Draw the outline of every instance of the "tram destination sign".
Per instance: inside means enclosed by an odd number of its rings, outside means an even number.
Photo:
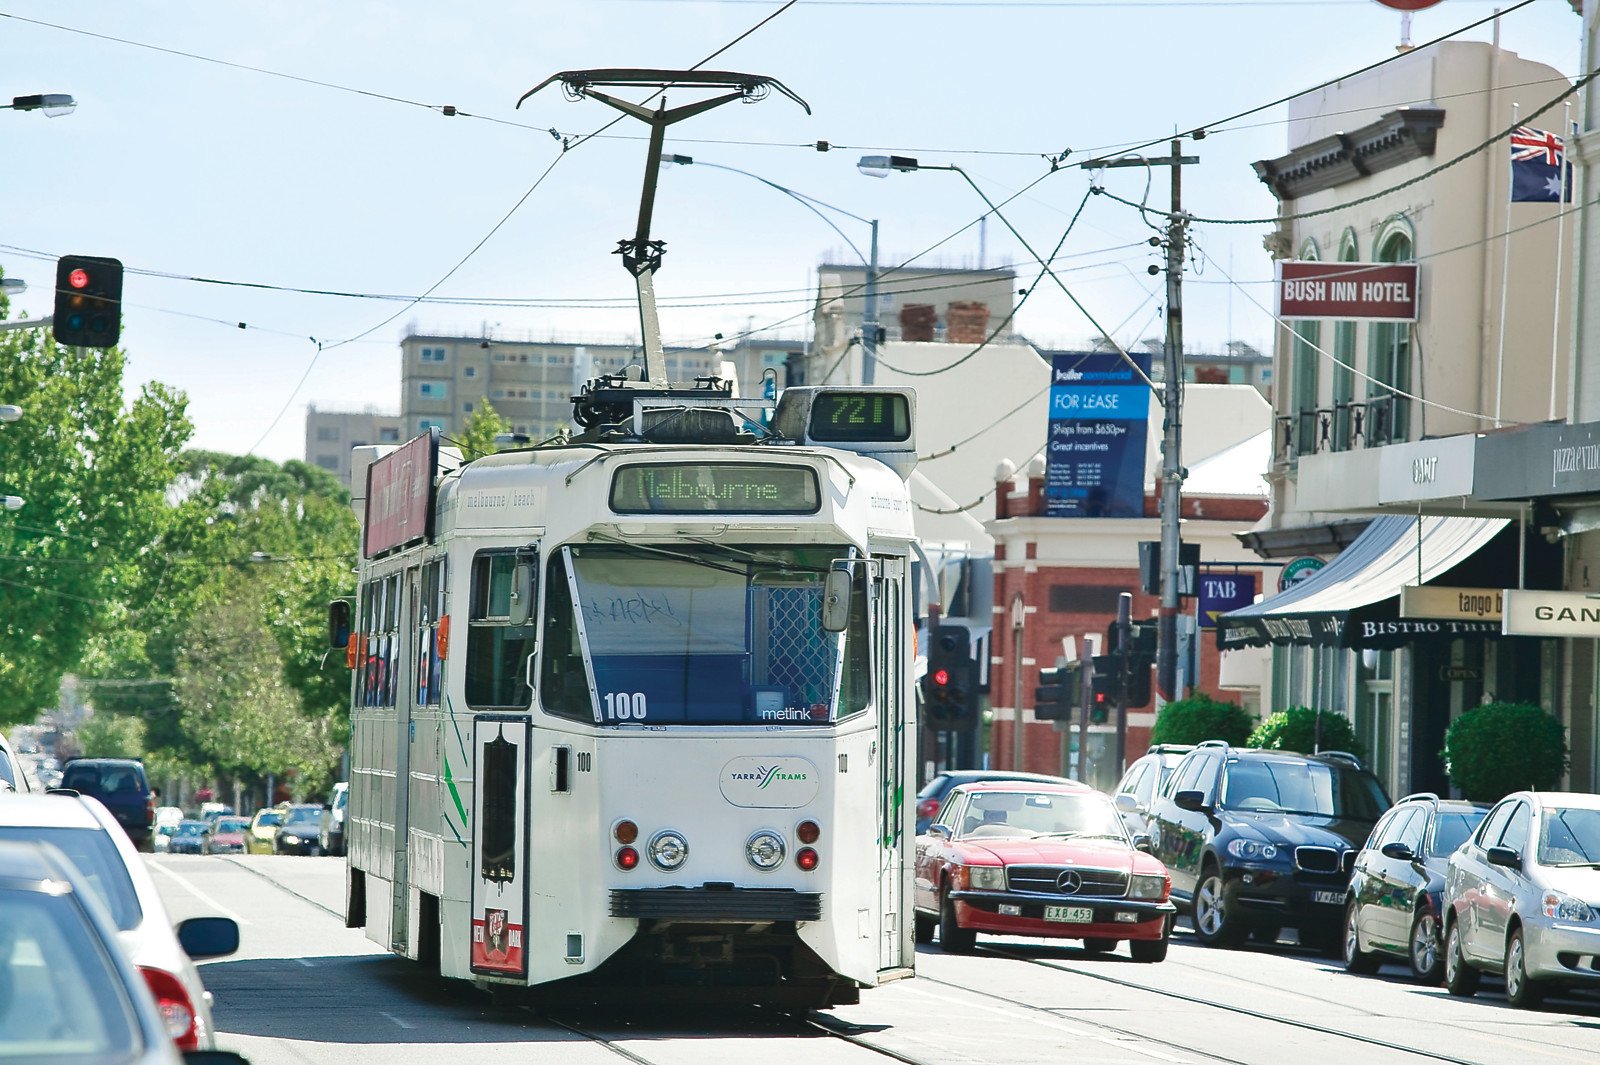
[[[1278,265],[1279,316],[1285,319],[1330,319],[1386,321],[1416,321],[1418,317],[1418,292],[1419,266],[1414,263],[1384,263],[1281,261]]]
[[[699,514],[703,513],[814,514],[821,508],[817,473],[808,466],[785,464],[729,463],[687,463],[683,464],[640,464],[621,467],[613,476],[610,495],[611,510],[624,514]]]
[[[1058,352],[1053,355],[1049,405],[1047,461],[1044,489],[1044,514],[1049,517],[1143,517],[1144,489],[1150,389],[1147,383],[1150,355],[1138,352],[1125,358],[1117,353],[1087,352]]]
[[[373,558],[397,547],[432,537],[435,508],[439,430],[431,429],[369,465],[367,473],[366,518],[363,531],[363,553],[366,558]]]

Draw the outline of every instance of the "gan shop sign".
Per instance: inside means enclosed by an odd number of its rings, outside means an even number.
[[[1382,321],[1417,321],[1419,266],[1414,263],[1331,263],[1287,260],[1278,263],[1279,316],[1285,319],[1328,319]]]
[[[1501,631],[1507,635],[1600,637],[1600,596],[1581,592],[1541,591],[1512,589],[1504,591],[1504,612]]]

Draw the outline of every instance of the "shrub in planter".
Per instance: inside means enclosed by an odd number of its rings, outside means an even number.
[[[1491,703],[1466,711],[1447,728],[1443,753],[1447,774],[1466,799],[1481,802],[1494,802],[1511,792],[1524,789],[1547,790],[1556,787],[1569,762],[1565,729],[1559,720],[1538,706],[1516,703]]]
[[[1264,719],[1249,737],[1248,746],[1309,754],[1319,751],[1345,751],[1360,757],[1365,757],[1364,746],[1357,739],[1350,721],[1340,713],[1299,706],[1277,712]]]
[[[1243,744],[1255,722],[1254,718],[1238,704],[1222,702],[1197,691],[1187,698],[1167,703],[1160,711],[1151,734],[1151,744],[1197,744],[1206,740],[1219,739],[1236,746]]]

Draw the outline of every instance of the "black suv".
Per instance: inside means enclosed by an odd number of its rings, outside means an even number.
[[[1347,889],[1355,855],[1390,802],[1378,780],[1352,755],[1333,752],[1310,756],[1284,751],[1233,748],[1220,741],[1207,741],[1185,756],[1150,809],[1150,827],[1156,856],[1169,867],[1174,902],[1190,911],[1197,938],[1207,945],[1236,946],[1251,934],[1272,943],[1284,926],[1296,927],[1301,943],[1332,953],[1340,948]]]
[[[93,797],[106,806],[140,851],[149,852],[153,850],[152,829],[155,817],[155,801],[142,763],[134,759],[104,758],[77,758],[68,760],[63,768],[62,789]]]
[[[1442,897],[1449,856],[1471,836],[1488,811],[1488,806],[1443,798],[1431,793],[1420,793],[1402,798],[1377,825],[1355,861],[1346,914],[1344,960],[1347,970],[1358,973],[1376,973],[1385,955],[1408,960],[1414,979],[1434,986],[1443,979],[1442,926]]]

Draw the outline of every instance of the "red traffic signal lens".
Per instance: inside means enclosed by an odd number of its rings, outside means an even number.
[[[75,268],[69,273],[68,280],[69,285],[75,289],[84,289],[89,283],[89,276],[87,271],[82,268]]]
[[[932,680],[935,685],[942,687],[948,685],[950,680],[950,675],[947,669],[938,669],[932,675]]]

